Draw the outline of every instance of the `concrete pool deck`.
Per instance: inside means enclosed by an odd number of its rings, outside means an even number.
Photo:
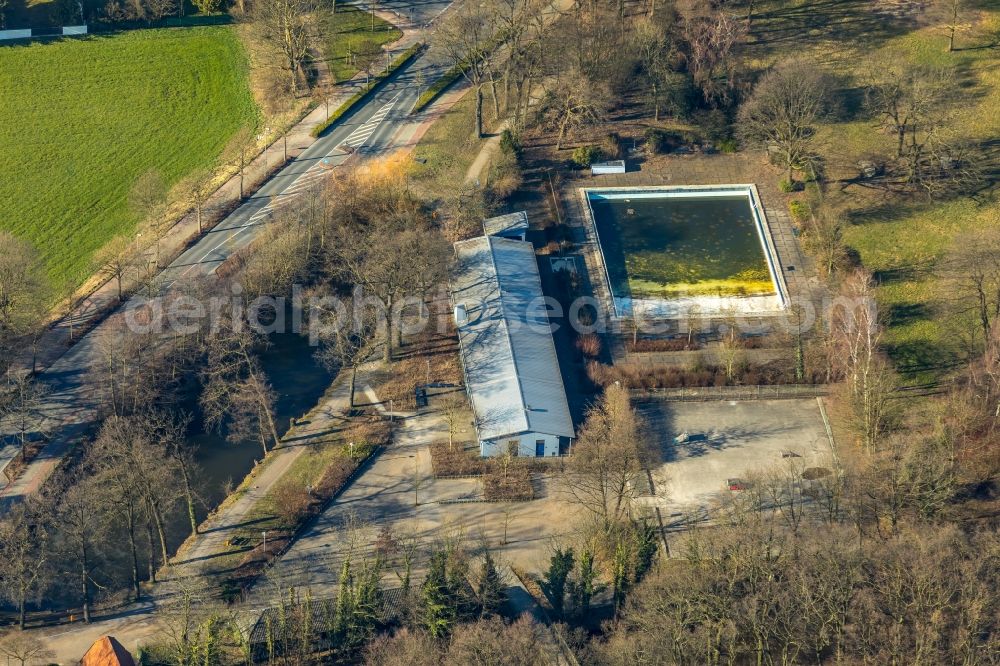
[[[639,163],[640,169],[621,174],[585,176],[564,183],[559,192],[566,211],[565,221],[572,231],[579,259],[576,264],[586,273],[586,281],[601,306],[602,314],[614,322],[612,300],[599,254],[596,234],[588,223],[585,202],[578,191],[582,188],[671,187],[687,185],[724,185],[734,183],[756,183],[759,201],[767,219],[778,263],[782,267],[790,301],[794,303],[811,303],[814,312],[819,312],[825,293],[812,261],[805,256],[793,231],[793,224],[787,208],[788,196],[777,189],[778,178],[762,153],[653,156]],[[773,328],[767,321],[774,317],[746,315],[743,319],[748,330]],[[723,323],[727,318],[724,313],[714,318],[706,318],[703,326],[710,326],[715,319]]]

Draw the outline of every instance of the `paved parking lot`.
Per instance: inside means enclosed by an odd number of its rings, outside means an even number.
[[[707,510],[727,491],[727,479],[741,477],[791,462],[800,467],[830,467],[832,454],[817,400],[811,399],[780,400],[681,402],[653,401],[636,405],[661,449],[661,462],[652,472],[658,503],[666,518],[676,513],[699,513]],[[686,433],[690,441],[675,443],[674,438]]]

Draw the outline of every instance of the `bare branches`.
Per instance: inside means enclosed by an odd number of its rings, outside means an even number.
[[[794,169],[807,170],[814,165],[816,159],[812,146],[815,124],[828,110],[828,84],[825,76],[814,65],[799,61],[788,61],[771,70],[758,82],[749,98],[739,109],[739,128],[743,138],[750,143],[778,150],[786,170],[788,182],[792,182]]]

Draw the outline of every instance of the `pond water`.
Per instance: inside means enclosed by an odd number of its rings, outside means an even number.
[[[280,435],[288,430],[291,418],[301,416],[315,405],[332,381],[332,376],[312,358],[315,348],[310,346],[306,337],[290,333],[270,336],[270,346],[260,353],[261,364],[277,396],[276,407],[276,421]],[[195,457],[199,469],[196,481],[199,500],[198,519],[203,519],[210,509],[218,505],[226,495],[226,488],[236,486],[264,455],[259,441],[229,442],[223,433],[205,430],[197,412],[197,396],[193,394],[183,408],[195,414],[188,439],[189,443],[196,451]],[[170,517],[170,531],[171,549],[175,549],[188,535],[190,529],[185,507],[179,505]]]
[[[657,196],[648,194],[631,197],[624,193],[609,196],[591,195],[590,201],[613,294],[617,298],[676,298],[686,296],[748,296],[775,293],[755,219],[746,193],[735,193],[722,196]]]

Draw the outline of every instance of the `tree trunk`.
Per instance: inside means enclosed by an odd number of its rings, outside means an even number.
[[[135,516],[133,511],[130,507],[127,511],[127,526],[132,564],[132,577],[134,596],[134,601],[139,601],[141,596],[141,592],[138,569],[139,569],[136,541],[135,528]]]
[[[483,103],[483,96],[481,87],[481,83],[476,86],[475,130],[477,138],[483,138],[483,115],[482,111]]]
[[[357,373],[357,365],[353,364],[351,370],[351,374],[349,388],[349,410],[353,411],[355,404],[354,398],[355,396],[356,379]]]
[[[20,591],[18,602],[18,623],[19,629],[23,631],[25,629],[26,621],[26,590],[22,589]]]
[[[86,540],[86,536],[82,536],[80,543],[81,591],[82,597],[84,622],[90,624],[90,613],[89,576],[89,567],[88,552]]]
[[[152,583],[156,583],[156,572],[155,549],[152,523],[147,519],[146,524],[146,528],[149,552],[148,568],[149,578]]]
[[[500,119],[500,110],[497,92],[497,88],[495,79],[492,73],[490,75],[491,94],[493,105],[495,118]]]
[[[392,312],[394,303],[394,299],[390,295],[387,300],[386,332],[385,336],[384,361],[387,364],[391,364],[393,359],[393,320]],[[477,99],[477,109],[480,109],[482,101],[480,93]],[[481,113],[477,110],[477,124],[481,123]]]
[[[191,485],[190,476],[186,461],[184,461],[182,456],[178,456],[184,485],[184,489],[188,515],[192,530],[192,534],[198,534],[198,529],[193,498],[193,493]]]
[[[153,518],[160,546],[162,559],[165,565],[168,563],[168,552],[166,543],[165,530],[160,509],[157,502],[149,497],[147,500],[150,512]]]

